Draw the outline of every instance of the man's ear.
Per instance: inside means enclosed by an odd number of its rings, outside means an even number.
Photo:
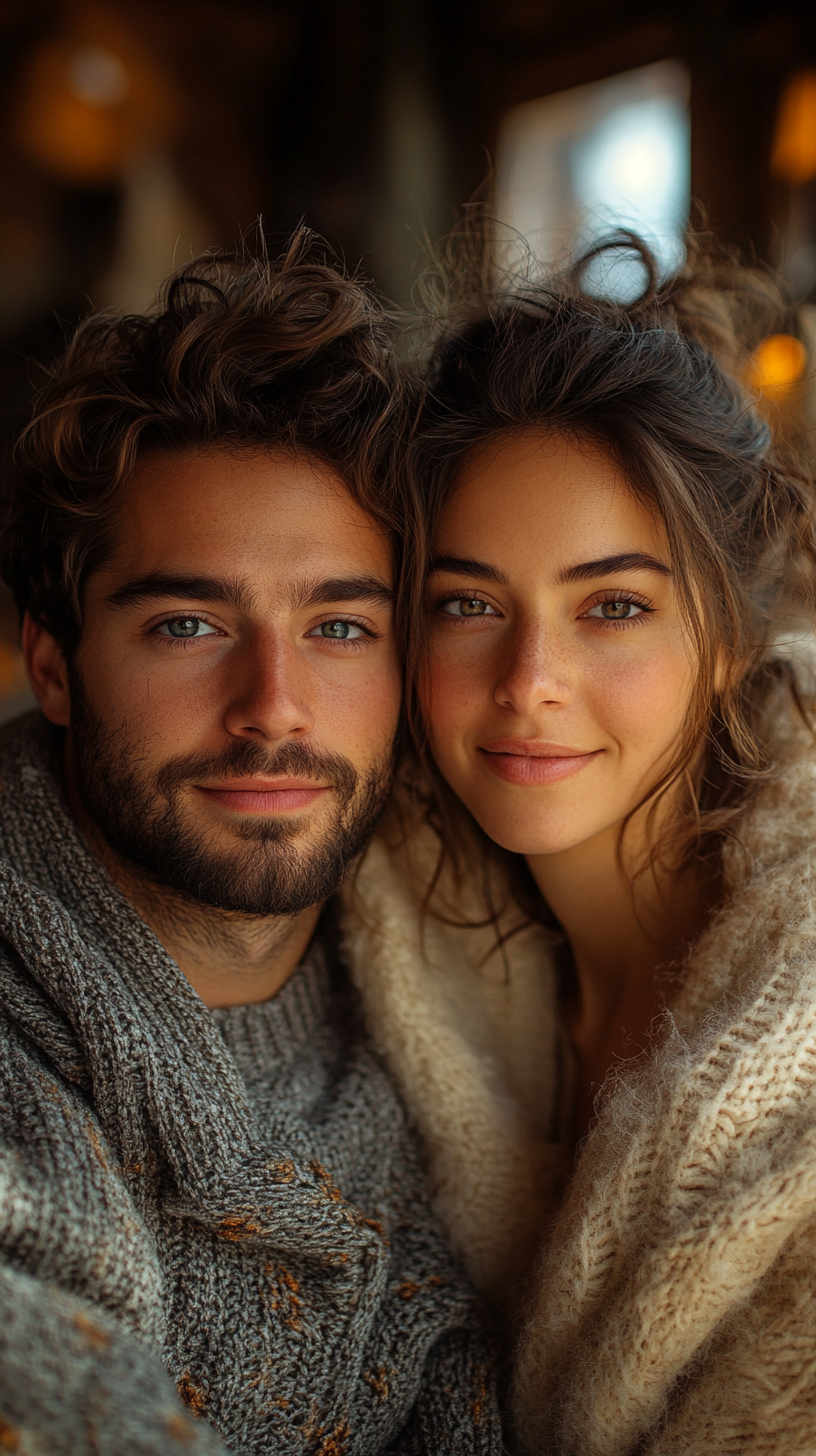
[[[29,680],[45,717],[55,725],[67,727],[70,722],[70,695],[67,666],[64,656],[54,637],[43,625],[34,621],[29,612],[25,613],[22,628],[22,649]]]

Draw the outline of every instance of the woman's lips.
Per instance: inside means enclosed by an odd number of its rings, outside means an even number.
[[[328,791],[326,786],[317,786],[300,779],[288,779],[275,780],[228,781],[216,786],[197,785],[198,790],[210,800],[235,813],[246,814],[272,814],[303,809],[309,806],[321,795]]]
[[[534,741],[512,740],[497,740],[481,747],[479,751],[487,767],[498,777],[510,783],[524,785],[549,783],[570,777],[580,772],[600,755],[604,750],[586,751],[571,747]]]

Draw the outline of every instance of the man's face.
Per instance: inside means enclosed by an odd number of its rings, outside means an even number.
[[[390,545],[331,468],[302,455],[210,450],[146,457],[123,493],[113,555],[87,582],[82,640],[70,670],[69,765],[75,791],[91,819],[117,854],[156,880],[199,902],[247,914],[294,914],[330,894],[375,826],[389,788],[400,699],[400,674],[392,623]]]

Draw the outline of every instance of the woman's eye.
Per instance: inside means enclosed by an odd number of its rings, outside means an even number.
[[[346,640],[362,638],[365,634],[363,628],[357,624],[344,620],[323,622],[312,630],[309,635],[335,640]]]
[[[178,618],[170,619],[161,624],[158,629],[159,634],[178,639],[187,639],[216,634],[216,629],[204,620],[190,616],[183,616]]]
[[[442,606],[442,612],[447,615],[462,618],[470,618],[497,615],[496,611],[484,599],[472,598],[458,598],[445,602]]]
[[[621,621],[633,618],[640,615],[649,609],[637,603],[629,600],[608,600],[596,604],[583,615],[609,621]]]

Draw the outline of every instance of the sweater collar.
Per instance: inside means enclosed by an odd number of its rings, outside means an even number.
[[[325,1025],[333,994],[332,980],[322,944],[314,940],[304,960],[274,997],[262,1002],[211,1010],[209,1014],[235,1059],[244,1078],[253,1082],[259,1075],[268,1077],[273,1064],[279,1067],[291,1065],[312,1042]]]

